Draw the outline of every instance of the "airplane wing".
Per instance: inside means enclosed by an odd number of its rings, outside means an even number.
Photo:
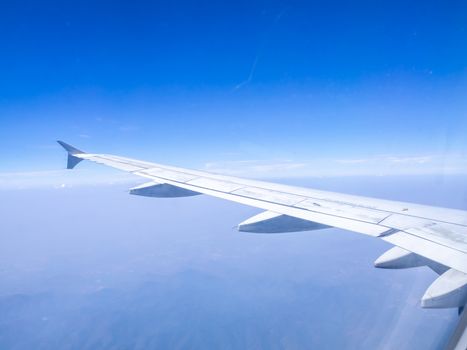
[[[395,245],[375,261],[375,266],[381,268],[407,268],[419,266],[428,266],[440,275],[427,290],[421,301],[422,307],[433,308],[458,308],[462,310],[467,301],[467,211],[443,208],[336,193],[251,180],[147,162],[113,155],[85,153],[63,142],[58,141],[68,152],[68,169],[72,168],[82,160],[87,160],[102,164],[146,178],[148,182],[129,190],[131,194],[155,197],[180,197],[205,194],[263,209],[262,213],[246,220],[237,226],[240,231],[264,233],[273,233],[314,230],[334,227],[357,232],[381,239]]]

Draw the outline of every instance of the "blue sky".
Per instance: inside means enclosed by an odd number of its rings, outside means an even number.
[[[61,138],[85,150],[120,154],[172,164],[248,176],[368,175],[444,173],[467,173],[467,75],[466,2],[421,1],[417,2],[303,2],[237,1],[230,4],[207,2],[41,2],[25,1],[4,5],[0,18],[2,54],[0,58],[0,146],[2,179],[10,173],[54,170],[63,165],[63,154],[53,142]]]

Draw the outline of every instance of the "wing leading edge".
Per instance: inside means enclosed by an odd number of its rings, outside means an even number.
[[[68,153],[68,167],[72,168],[82,160],[87,160],[135,174],[151,181],[131,189],[131,194],[155,197],[179,197],[205,194],[262,209],[266,211],[239,224],[238,229],[242,231],[264,233],[275,233],[321,229],[332,227],[344,229],[380,238],[396,246],[376,260],[375,266],[382,268],[407,268],[427,265],[441,276],[428,289],[422,299],[422,306],[432,308],[463,307],[467,301],[467,212],[465,211],[363,197],[244,179],[152,163],[113,155],[85,153],[63,142],[59,141]]]

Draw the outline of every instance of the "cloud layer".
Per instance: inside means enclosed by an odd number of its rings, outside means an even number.
[[[444,156],[436,155],[417,155],[405,156],[383,155],[369,158],[360,157],[337,159],[317,159],[305,161],[286,160],[282,159],[274,160],[248,160],[214,161],[208,162],[196,168],[210,172],[240,177],[265,178],[323,177],[350,176],[379,176],[402,175],[448,175],[467,174],[467,155],[457,155]],[[117,183],[136,183],[141,179],[131,174],[118,172],[108,168],[95,167],[91,169],[57,170],[21,172],[8,172],[0,173],[0,190],[13,189],[45,188],[54,189],[78,186],[109,185]]]

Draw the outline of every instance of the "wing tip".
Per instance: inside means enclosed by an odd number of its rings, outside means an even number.
[[[73,169],[77,164],[83,160],[75,155],[85,154],[86,153],[82,151],[60,140],[57,140],[57,143],[63,147],[67,152],[68,153],[67,164],[67,169]]]

